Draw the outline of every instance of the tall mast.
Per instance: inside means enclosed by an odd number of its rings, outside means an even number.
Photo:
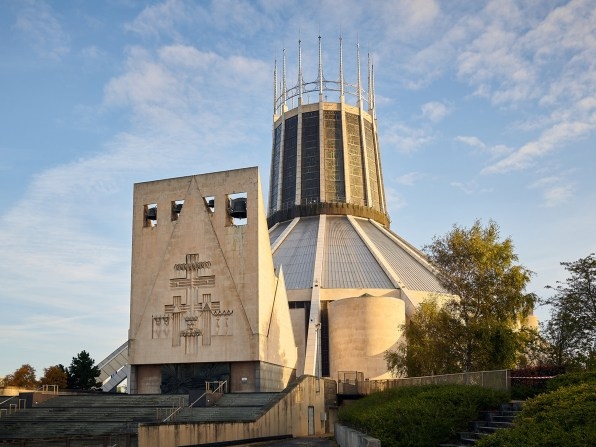
[[[372,103],[372,112],[373,118],[377,119],[376,118],[376,107],[375,90],[374,69],[374,62],[371,58],[371,87],[372,95],[371,93]]]
[[[340,33],[339,44],[339,54],[340,76],[340,100],[343,101],[344,97],[344,83],[343,62],[343,53],[342,40],[342,36]]]
[[[371,65],[371,61],[370,50],[367,54],[367,60],[368,68],[367,81],[368,99],[369,111],[371,111],[373,107],[372,90],[372,76]]]
[[[283,104],[285,110],[287,99],[287,93],[286,72],[286,50],[284,47],[283,52],[283,88],[282,92],[283,96]]]
[[[277,59],[275,59],[274,64],[273,88],[274,89],[273,102],[274,107],[273,112],[274,110],[274,116],[277,112],[277,106],[276,108],[277,97]]]
[[[320,34],[318,38],[319,42],[319,69],[318,67],[319,75],[319,101],[322,101],[323,95],[323,75],[322,56],[322,52],[321,37]]]
[[[357,85],[358,105],[361,109],[362,107],[362,92],[361,75],[360,50],[359,41],[357,44]]]
[[[301,40],[299,36],[298,46],[299,60],[298,80],[299,98],[298,105],[302,105],[303,101],[303,85],[302,64],[301,44]]]

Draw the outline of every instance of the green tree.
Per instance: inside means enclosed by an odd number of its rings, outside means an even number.
[[[385,355],[390,368],[395,365],[407,370],[409,376],[418,375],[477,370],[507,368],[513,367],[524,351],[528,339],[527,334],[520,330],[521,324],[532,311],[536,298],[534,294],[524,292],[532,273],[518,263],[511,238],[500,240],[499,226],[491,220],[485,228],[478,219],[469,229],[454,225],[452,230],[443,237],[436,237],[424,250],[437,275],[438,280],[449,293],[458,297],[434,309],[421,307],[422,315],[415,314],[406,330],[407,345]],[[430,360],[424,353],[433,351],[435,359]]]
[[[64,389],[68,387],[68,375],[67,371],[63,365],[59,364],[60,365],[51,366],[47,368],[44,368],[44,376],[40,380],[40,385],[57,385],[59,389]]]
[[[460,329],[460,325],[446,309],[438,304],[437,300],[429,300],[422,303],[410,320],[408,324],[402,326],[406,341],[402,342],[394,351],[389,351],[385,353],[388,369],[397,375],[419,376],[424,375],[446,374],[460,370],[459,360],[462,356],[459,346],[451,341],[445,334],[454,334]]]
[[[592,361],[596,353],[596,254],[592,253],[588,256],[573,262],[561,262],[570,275],[566,280],[548,288],[554,290],[554,296],[542,300],[542,304],[551,305],[551,319],[543,326],[543,335],[549,346],[549,357],[552,362],[558,365],[576,365],[585,366]]]
[[[478,219],[469,229],[454,225],[452,231],[442,237],[436,237],[424,250],[436,270],[439,281],[451,293],[460,297],[448,304],[448,310],[462,325],[462,337],[457,340],[463,343],[465,356],[464,363],[466,370],[481,369],[497,367],[507,367],[518,349],[515,331],[519,325],[531,312],[536,300],[535,295],[524,292],[532,273],[524,267],[515,263],[519,260],[510,237],[500,242],[500,233],[498,225],[492,219],[485,228]],[[499,361],[490,361],[495,355]]]
[[[16,369],[14,373],[10,374],[5,377],[4,382],[5,386],[11,386],[23,388],[33,389],[37,388],[38,384],[36,377],[36,372],[34,368],[29,364],[23,364],[20,368]]]
[[[96,381],[100,374],[100,371],[98,367],[94,365],[94,361],[84,349],[75,357],[73,357],[70,367],[68,368],[69,382],[69,388],[73,389],[90,390],[95,389],[101,386],[101,383]]]

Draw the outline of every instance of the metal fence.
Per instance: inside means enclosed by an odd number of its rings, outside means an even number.
[[[509,392],[511,387],[510,370],[498,370],[494,371],[485,371],[429,376],[402,378],[379,380],[362,380],[362,373],[354,371],[350,372],[344,371],[340,372],[338,376],[338,394],[355,395],[366,395],[388,389],[397,387],[436,384],[451,384],[476,385],[488,388]]]

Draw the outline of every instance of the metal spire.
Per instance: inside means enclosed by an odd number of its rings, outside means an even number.
[[[362,107],[362,96],[361,77],[361,69],[360,64],[361,66],[360,57],[360,50],[359,41],[357,44],[357,75],[358,105],[361,109]]]
[[[368,73],[367,74],[367,91],[369,110],[371,110],[373,106],[372,91],[372,78],[371,63],[371,59],[370,50],[367,54]]]
[[[283,96],[283,104],[284,108],[286,106],[287,98],[287,93],[286,72],[286,50],[284,47],[283,52],[283,88],[282,92]]]
[[[375,91],[374,70],[374,60],[371,59],[371,92],[372,90],[371,96],[372,110],[373,118],[376,118],[376,106]]]
[[[342,40],[342,36],[340,32],[339,45],[339,52],[340,74],[340,97],[343,101],[344,95],[344,83],[343,62],[343,53]]]
[[[273,78],[274,94],[273,99],[274,111],[273,109],[274,115],[275,115],[277,111],[276,107],[277,97],[277,60],[275,57],[274,66],[274,74]]]
[[[323,75],[322,56],[322,52],[321,37],[320,34],[318,38],[319,40],[319,94],[320,100],[322,100],[323,94]]]
[[[299,96],[299,100],[298,105],[302,105],[303,99],[302,100],[303,90],[303,84],[302,63],[301,44],[301,40],[299,35],[298,47],[299,59],[298,81]]]

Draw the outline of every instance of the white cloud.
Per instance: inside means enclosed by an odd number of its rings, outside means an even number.
[[[450,185],[451,186],[462,191],[467,195],[475,195],[487,193],[494,191],[492,188],[484,188],[480,187],[476,181],[470,181],[465,183],[459,182],[451,182]]]
[[[286,8],[280,11],[275,2],[262,4],[255,2],[242,2],[231,0],[219,0],[215,2],[189,2],[178,0],[166,0],[166,1],[148,6],[131,22],[127,24],[124,28],[145,38],[160,39],[167,39],[179,43],[186,42],[188,37],[184,32],[185,28],[195,28],[201,41],[209,41],[210,37],[201,33],[202,28],[208,28],[213,32],[217,30],[224,31],[229,38],[238,34],[247,39],[253,37],[265,29],[271,30],[276,28],[275,19],[280,13],[292,13],[292,4],[285,4]],[[226,39],[220,39],[218,47],[222,48],[226,46]]]
[[[482,173],[500,173],[523,169],[530,167],[535,163],[536,159],[543,156],[549,152],[560,147],[569,142],[584,136],[596,129],[596,114],[587,122],[579,121],[558,123],[543,132],[538,139],[527,143],[507,157],[483,169]]]
[[[452,112],[452,107],[440,102],[434,101],[432,102],[428,102],[422,105],[421,108],[423,115],[431,121],[431,122],[436,123],[442,120]]]
[[[455,141],[459,141],[464,143],[472,147],[480,149],[485,150],[487,146],[477,137],[473,136],[458,136]]]
[[[467,47],[458,58],[458,76],[476,88],[476,94],[488,98],[495,104],[511,108],[523,108],[530,111],[532,107],[542,108],[545,113],[540,117],[533,113],[527,121],[518,123],[520,129],[540,131],[539,137],[526,143],[504,158],[484,169],[485,173],[524,169],[534,165],[537,159],[593,132],[596,128],[596,66],[592,63],[596,58],[596,13],[591,2],[583,0],[574,0],[562,6],[551,10],[509,1],[490,2],[481,17],[485,24],[484,29]]]
[[[549,188],[545,189],[544,194],[544,205],[548,207],[554,207],[564,203],[570,198],[572,197],[575,191],[575,187],[572,185],[562,185]]]
[[[389,37],[393,39],[401,39],[415,35],[425,34],[427,30],[439,16],[441,12],[439,3],[435,0],[400,0],[398,1],[381,3],[379,7],[379,17],[384,23],[384,29]]]
[[[575,193],[575,182],[569,182],[565,177],[570,173],[563,173],[563,176],[550,176],[541,178],[529,185],[529,189],[538,189],[542,191],[543,202],[542,206],[547,207],[556,207],[565,204]]]
[[[151,110],[153,105],[180,113],[181,107],[185,110],[206,111],[215,108],[228,107],[227,101],[232,101],[234,96],[249,93],[258,94],[264,91],[269,91],[269,83],[270,67],[261,61],[247,58],[243,56],[233,55],[226,58],[211,52],[203,52],[194,47],[185,45],[170,45],[159,48],[156,55],[140,47],[130,47],[127,63],[127,71],[120,76],[111,80],[105,88],[105,106],[131,105],[138,113]]]
[[[105,58],[106,54],[104,50],[95,45],[85,47],[81,50],[81,54],[85,60],[92,61],[101,60]]]
[[[536,75],[531,64],[524,60],[524,56],[515,50],[519,36],[513,31],[501,28],[501,24],[492,23],[487,26],[486,30],[462,51],[458,57],[458,77],[475,87],[477,95],[489,98],[494,103],[498,105],[508,105],[538,96],[535,90]]]
[[[394,212],[407,206],[407,202],[403,196],[398,192],[394,189],[386,185],[385,190],[386,199],[387,205],[386,209],[390,209]]]
[[[61,24],[58,16],[47,2],[40,1],[38,2],[26,2],[26,4],[18,13],[16,22],[14,26],[17,30],[23,34],[35,51],[45,58],[56,61],[60,61],[70,50],[70,38],[63,28]]]
[[[155,38],[163,34],[167,36],[172,37],[176,40],[180,40],[180,34],[177,30],[177,26],[182,23],[188,23],[193,16],[188,9],[188,3],[178,0],[167,0],[167,1],[146,7],[132,22],[125,25],[125,29],[137,33],[142,36]]]
[[[478,149],[482,153],[488,154],[491,158],[495,158],[512,153],[512,149],[504,145],[489,146],[483,142],[480,138],[473,136],[456,136],[455,141],[461,142],[473,148]]]
[[[404,153],[415,152],[433,140],[432,136],[428,134],[426,130],[418,128],[413,128],[401,123],[397,123],[383,130],[383,145],[399,152]]]
[[[418,172],[411,172],[398,176],[395,180],[397,183],[403,185],[408,186],[412,186],[419,181],[425,177],[425,174]]]

